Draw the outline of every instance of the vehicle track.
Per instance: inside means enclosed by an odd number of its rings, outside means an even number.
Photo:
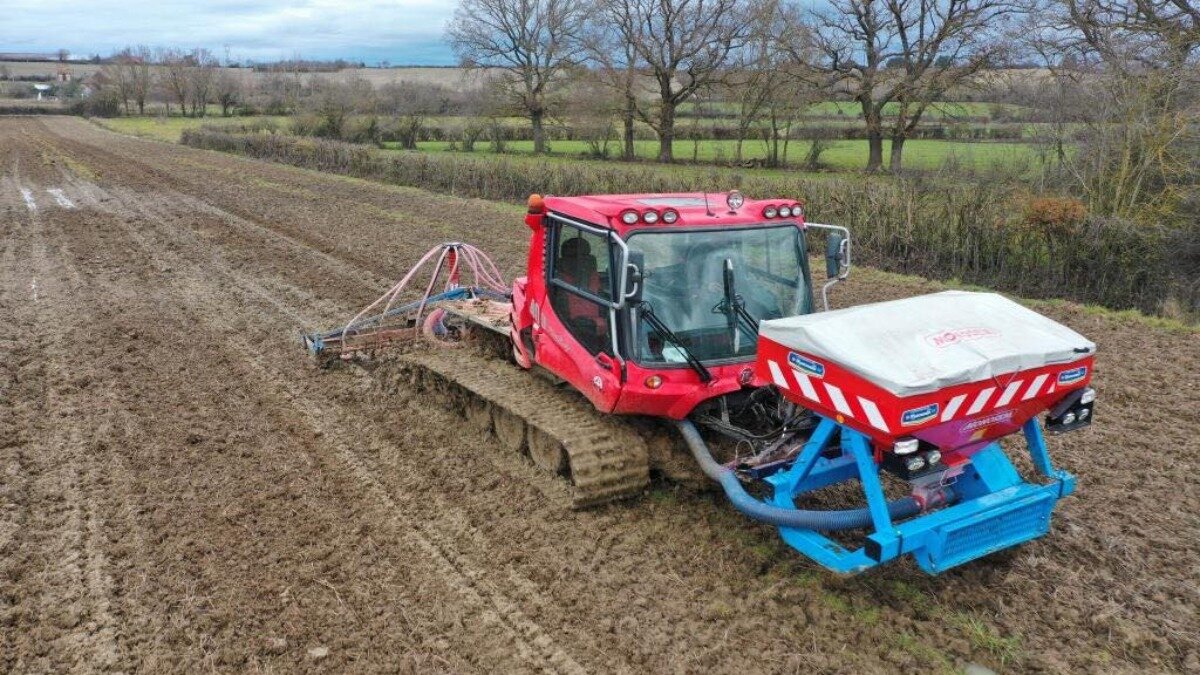
[[[318,437],[331,440],[356,481],[380,504],[379,518],[393,523],[399,533],[424,553],[461,594],[480,611],[482,621],[512,635],[518,653],[542,667],[559,672],[584,672],[581,666],[551,638],[547,631],[523,614],[519,603],[500,589],[511,584],[521,588],[523,595],[537,594],[534,585],[509,573],[502,584],[489,579],[492,575],[457,550],[453,541],[421,514],[412,513],[412,507],[397,500],[378,479],[381,470],[368,458],[355,452],[354,448],[388,443],[360,426],[346,424],[353,415],[334,406],[314,408],[296,384],[272,368],[259,351],[236,348],[239,340],[225,340],[245,330],[235,318],[249,306],[261,305],[283,323],[306,324],[312,319],[296,311],[257,282],[232,269],[217,253],[206,250],[190,232],[168,227],[174,216],[125,194],[112,205],[113,214],[137,214],[139,224],[155,224],[143,230],[121,221],[132,252],[139,252],[152,270],[172,270],[175,281],[169,285],[177,288],[173,301],[184,307],[197,326],[206,326],[211,348],[223,351],[233,349],[231,357],[239,359],[245,368],[243,379],[270,397],[290,406]],[[296,348],[294,344],[280,344],[277,338],[271,342],[274,349]],[[438,510],[454,512],[447,504]],[[202,269],[193,260],[205,260]]]

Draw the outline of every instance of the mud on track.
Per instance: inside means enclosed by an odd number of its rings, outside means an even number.
[[[1200,454],[1200,347],[1195,334],[1172,333],[1064,307],[1045,310],[1098,342],[1099,421],[1091,430],[1051,441],[1056,461],[1081,476],[1079,492],[1059,508],[1051,537],[933,579],[904,562],[851,580],[830,576],[781,546],[772,530],[751,525],[712,496],[661,484],[640,501],[583,512],[565,511],[541,489],[532,468],[487,446],[455,417],[399,390],[386,396],[359,370],[313,373],[298,350],[296,331],[342,320],[440,239],[466,239],[493,251],[509,273],[521,266],[526,237],[517,208],[350,180],[114,135],[76,119],[0,119],[0,348],[0,671],[182,670],[629,671],[921,671],[953,669],[973,662],[1011,670],[1183,670],[1200,668],[1197,459]],[[837,300],[856,302],[928,291],[919,283],[863,272]]]

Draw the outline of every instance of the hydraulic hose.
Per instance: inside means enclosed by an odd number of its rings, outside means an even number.
[[[766,504],[747,493],[734,471],[718,463],[712,456],[699,432],[690,420],[679,420],[676,424],[704,473],[721,485],[726,495],[737,510],[752,518],[775,526],[830,531],[865,528],[872,525],[871,515],[868,508],[820,511],[789,509]],[[909,496],[888,502],[888,511],[892,518],[901,519],[917,514],[921,509],[913,497]]]

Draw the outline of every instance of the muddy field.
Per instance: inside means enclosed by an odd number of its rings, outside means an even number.
[[[300,351],[297,332],[344,320],[438,240],[462,238],[492,250],[510,274],[521,265],[526,232],[514,207],[366,183],[114,135],[76,119],[0,119],[0,615],[0,672],[221,670],[440,671],[937,672],[979,664],[1000,671],[1200,671],[1200,465],[1200,337],[1066,307],[1041,308],[1098,342],[1098,423],[1090,430],[1051,440],[1056,462],[1079,475],[1079,491],[1057,511],[1050,537],[932,579],[906,561],[854,579],[831,576],[781,545],[772,529],[752,526],[712,495],[661,483],[637,501],[581,512],[565,511],[540,489],[531,464],[501,455],[449,413],[405,392],[384,396],[359,369],[314,372]],[[836,296],[840,304],[914,294],[934,286],[863,270]]]

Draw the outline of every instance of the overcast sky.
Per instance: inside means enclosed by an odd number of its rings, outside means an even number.
[[[454,11],[455,0],[111,0],[0,0],[0,52],[51,52],[64,47],[75,56],[106,54],[130,44],[177,47],[206,47],[223,59],[227,48],[236,60],[271,60],[299,56],[312,59],[344,58],[375,63],[385,60],[397,64],[452,65],[456,60],[442,41],[443,27]]]

